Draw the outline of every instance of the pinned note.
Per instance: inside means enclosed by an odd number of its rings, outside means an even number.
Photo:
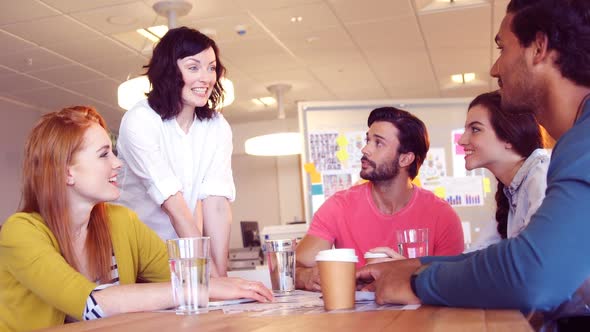
[[[487,177],[483,177],[483,187],[484,193],[491,193],[491,183],[489,178]]]
[[[349,159],[349,155],[347,151],[342,149],[340,149],[336,154],[337,159],[342,163],[343,163]]]
[[[304,166],[304,170],[309,174],[311,183],[313,184],[320,183],[322,182],[321,178],[321,174],[317,171],[314,163],[306,163]]]
[[[446,189],[444,187],[440,186],[441,187],[435,187],[433,191],[436,196],[444,199],[446,196]]]

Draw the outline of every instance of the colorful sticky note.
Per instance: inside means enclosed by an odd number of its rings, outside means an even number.
[[[307,163],[305,164],[304,165],[304,170],[309,174],[311,183],[313,184],[322,182],[321,178],[321,174],[317,171],[314,163]]]
[[[485,193],[491,193],[491,183],[489,178],[487,177],[483,177],[483,189]]]
[[[444,199],[446,196],[446,189],[443,187],[435,187],[433,192],[437,197],[442,198]]]
[[[336,142],[339,147],[343,150],[347,147],[348,143],[347,137],[343,135],[339,135],[336,139]]]
[[[349,155],[347,151],[346,150],[340,149],[336,154],[337,159],[342,163],[348,160],[349,159]]]
[[[323,195],[323,185],[321,184],[312,184],[312,189],[311,191],[312,195]]]
[[[418,187],[419,187],[423,186],[421,184],[420,177],[419,176],[415,177],[412,181],[412,183]]]

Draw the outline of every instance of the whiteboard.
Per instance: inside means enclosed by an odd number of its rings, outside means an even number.
[[[361,134],[364,143],[364,134],[367,130],[367,120],[370,112],[377,107],[391,106],[408,111],[422,120],[425,124],[429,134],[431,150],[444,150],[444,160],[447,176],[454,178],[452,150],[456,148],[452,140],[452,131],[463,128],[468,106],[472,98],[443,98],[437,99],[390,100],[298,102],[299,126],[304,138],[304,149],[301,160],[301,168],[303,183],[304,206],[307,223],[311,222],[313,213],[321,204],[323,195],[329,197],[333,192],[354,184],[359,179],[358,171],[350,167],[361,158],[358,151],[348,151],[345,157],[335,155],[345,147],[338,145],[344,142],[351,143]],[[477,232],[485,223],[493,222],[496,204],[494,199],[497,183],[493,175],[488,170],[480,169],[466,173],[488,179],[491,191],[483,194],[483,203],[475,206],[453,206],[463,222],[471,222],[472,238],[477,238]],[[314,166],[318,174],[314,178],[306,167]],[[320,196],[316,183],[322,180],[322,194]],[[324,180],[327,186],[324,191]]]

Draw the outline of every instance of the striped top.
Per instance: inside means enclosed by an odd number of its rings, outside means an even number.
[[[84,311],[83,320],[92,320],[101,318],[106,316],[94,298],[93,293],[101,290],[115,285],[119,285],[119,277],[118,268],[115,256],[113,252],[112,258],[111,273],[111,279],[108,283],[100,284],[90,293],[86,301],[86,305]],[[66,316],[65,323],[73,322],[78,321],[70,316]]]

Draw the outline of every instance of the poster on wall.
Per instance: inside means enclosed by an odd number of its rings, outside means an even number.
[[[462,146],[458,144],[460,138],[464,132],[464,128],[459,128],[461,129],[456,129],[451,131],[452,160],[453,164],[453,176],[458,177],[466,176],[467,174],[465,167],[465,154],[464,150]]]
[[[341,164],[336,155],[338,145],[337,144],[336,140],[338,136],[338,132],[334,131],[335,132],[313,132],[308,134],[309,149],[311,160],[315,165],[316,168],[320,173],[327,170],[341,170]]]
[[[347,145],[348,156],[349,160],[347,168],[357,170],[357,173],[361,168],[362,148],[365,146],[366,132],[362,131],[357,131],[355,132],[347,132],[345,136],[346,136],[348,144]]]
[[[323,177],[324,198],[327,199],[334,194],[339,191],[347,189],[352,186],[352,177],[351,173],[344,171],[328,171],[323,173],[322,177]]]
[[[445,152],[444,148],[430,148],[424,161],[422,165],[419,170],[419,179],[423,185],[427,185],[429,182],[438,181],[443,177],[447,176],[445,156]]]
[[[443,177],[438,180],[423,184],[423,188],[432,191],[437,196],[445,200],[452,206],[479,206],[484,205],[483,176],[465,176],[463,177]]]

